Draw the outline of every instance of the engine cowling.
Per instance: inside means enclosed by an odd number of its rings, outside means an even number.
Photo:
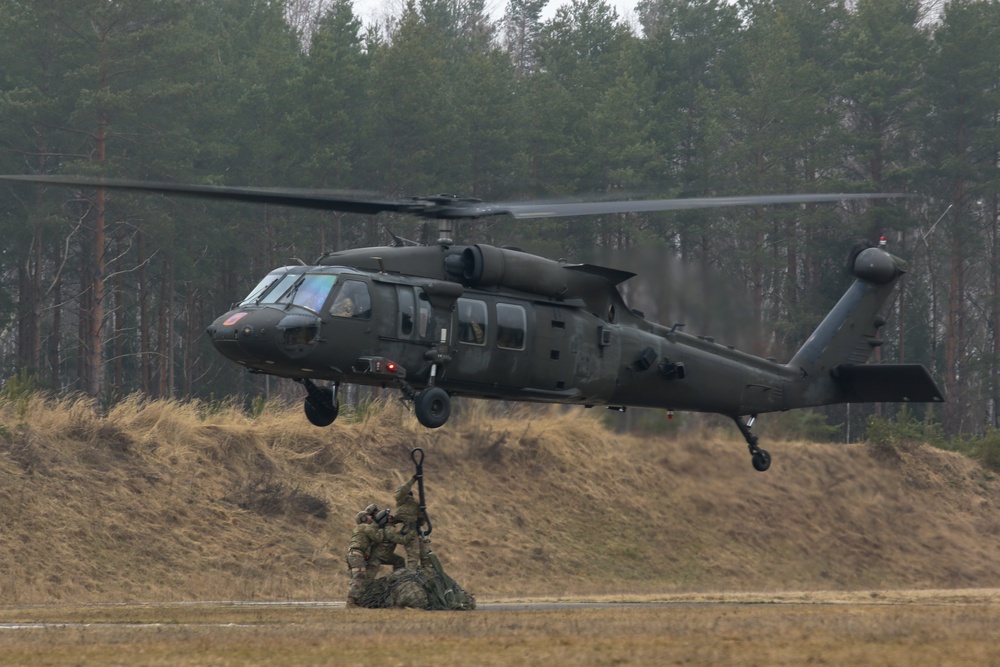
[[[566,267],[555,261],[520,251],[481,244],[477,244],[464,249],[461,256],[462,276],[470,285],[484,287],[502,287],[555,297],[565,295],[569,287],[569,276]]]

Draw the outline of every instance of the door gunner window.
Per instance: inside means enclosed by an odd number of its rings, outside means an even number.
[[[334,316],[365,319],[370,319],[372,303],[370,292],[366,283],[355,280],[345,280],[330,309],[330,314]]]
[[[459,298],[457,302],[458,310],[458,338],[460,342],[477,345],[484,345],[486,340],[487,320],[487,311],[485,302],[477,300]]]

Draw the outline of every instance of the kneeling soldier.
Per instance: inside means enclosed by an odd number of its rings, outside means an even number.
[[[374,546],[382,541],[383,533],[374,525],[372,517],[367,512],[363,511],[358,513],[356,517],[357,525],[352,534],[346,559],[349,568],[350,578],[347,601],[347,607],[357,606],[357,600],[362,592],[367,581],[367,570]]]

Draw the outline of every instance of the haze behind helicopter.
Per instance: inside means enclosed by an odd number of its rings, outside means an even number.
[[[618,286],[628,307],[640,311],[646,320],[668,327],[680,322],[684,332],[694,335],[711,337],[721,344],[733,346],[740,350],[760,355],[771,353],[774,337],[768,334],[753,320],[749,292],[746,285],[709,262],[684,261],[673,250],[664,246],[647,246],[625,249],[595,248],[566,259],[571,263],[588,263],[632,272],[637,275]],[[548,242],[530,242],[510,244],[528,252],[552,258],[560,258],[559,250]]]

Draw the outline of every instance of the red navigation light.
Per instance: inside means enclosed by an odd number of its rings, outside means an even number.
[[[371,357],[360,357],[353,367],[355,372],[379,376],[384,380],[389,381],[393,381],[405,378],[406,374],[406,369],[398,363],[383,357],[373,356]]]

